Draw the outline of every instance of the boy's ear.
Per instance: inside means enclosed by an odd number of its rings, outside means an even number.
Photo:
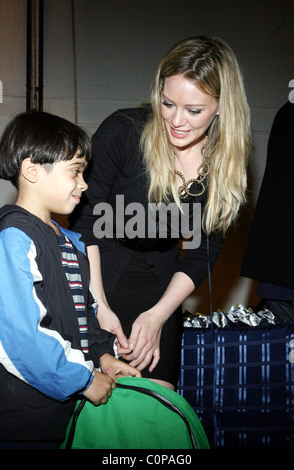
[[[24,178],[28,181],[32,183],[34,183],[38,180],[40,168],[40,164],[36,163],[33,163],[29,157],[28,157],[23,160],[21,167],[21,173]]]

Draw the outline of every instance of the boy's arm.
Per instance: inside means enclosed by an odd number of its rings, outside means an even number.
[[[41,322],[47,312],[45,306],[38,297],[35,289],[36,283],[42,283],[43,279],[36,262],[36,248],[32,240],[22,231],[13,227],[2,230],[0,234],[0,260],[1,264],[0,277],[0,362],[8,371],[37,389],[44,394],[62,402],[78,391],[82,392],[87,389],[93,380],[94,364],[90,361],[86,361],[82,352],[77,349],[73,349],[71,343],[62,337],[58,331],[41,326]]]

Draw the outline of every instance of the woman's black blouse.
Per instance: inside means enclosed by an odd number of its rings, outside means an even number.
[[[148,186],[139,145],[140,135],[149,113],[149,108],[142,108],[118,110],[108,117],[100,126],[92,138],[92,155],[87,178],[88,188],[84,194],[80,205],[70,217],[71,229],[81,233],[82,239],[87,246],[98,244],[100,249],[103,281],[106,290],[113,291],[116,283],[132,256],[132,250],[121,246],[114,238],[95,238],[95,226],[98,216],[93,214],[93,210],[103,207],[103,202],[111,205],[113,210],[114,233],[116,233],[116,197],[120,196],[120,206],[123,199],[124,209],[132,203],[140,203],[148,214]],[[178,246],[164,252],[154,251],[145,252],[148,264],[162,285],[166,287],[175,272],[183,272],[191,278],[197,288],[206,276],[208,271],[207,244],[206,235],[201,231],[201,241],[198,248],[187,248],[182,254]],[[213,266],[221,249],[223,238],[218,234],[211,234],[209,239],[210,266]],[[203,211],[207,190],[203,195],[198,197],[190,197],[182,201],[190,205],[190,216],[193,203],[200,203]],[[124,214],[124,223],[134,216]],[[148,222],[146,218],[145,236],[148,230]],[[169,225],[167,236],[171,236]],[[193,193],[193,184],[191,189]]]

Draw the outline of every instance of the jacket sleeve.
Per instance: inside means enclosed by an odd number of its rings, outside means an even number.
[[[43,279],[36,262],[36,248],[33,242],[25,233],[18,229],[11,227],[3,230],[0,234],[0,258],[1,262],[0,279],[0,361],[6,370],[51,398],[61,401],[65,401],[74,393],[83,391],[92,383],[94,366],[92,361],[86,361],[82,351],[72,348],[71,343],[63,338],[57,331],[42,326],[41,322],[47,312],[46,308],[37,296],[35,287],[37,283],[43,283]]]

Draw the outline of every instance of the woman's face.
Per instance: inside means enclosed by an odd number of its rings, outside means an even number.
[[[209,126],[218,112],[218,102],[215,98],[200,91],[195,84],[188,80],[182,75],[175,75],[165,79],[161,99],[161,114],[164,121],[167,133],[172,144],[181,150],[192,147],[203,139]]]

